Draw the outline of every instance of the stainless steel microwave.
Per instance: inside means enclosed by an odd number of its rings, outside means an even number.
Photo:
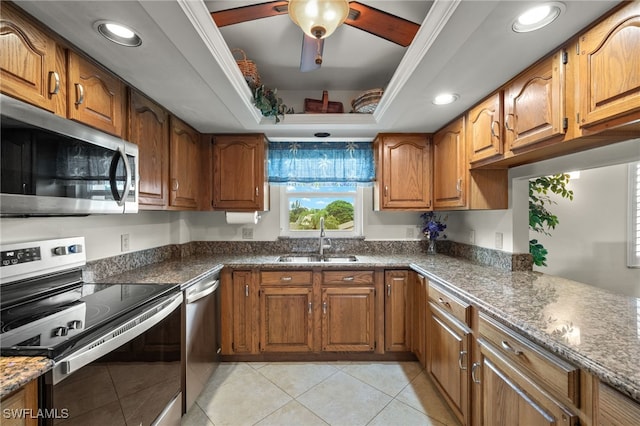
[[[1,135],[0,170],[0,213],[3,217],[18,216],[42,216],[120,213],[136,213],[138,209],[139,186],[138,167],[138,147],[134,144],[33,106],[4,95],[0,95]]]

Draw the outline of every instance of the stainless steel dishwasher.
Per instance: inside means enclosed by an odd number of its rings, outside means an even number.
[[[203,389],[211,375],[215,370],[219,362],[220,344],[220,318],[219,269],[217,269],[185,286],[184,291],[185,314],[184,343],[185,352],[184,375],[184,413],[191,407]]]

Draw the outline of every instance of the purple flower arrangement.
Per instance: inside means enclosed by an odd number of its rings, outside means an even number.
[[[432,211],[423,213],[420,217],[423,221],[422,234],[430,240],[436,240],[442,233],[442,238],[446,240],[446,236],[444,233],[445,228],[446,230],[447,225],[443,223],[446,219],[446,216],[443,220]]]

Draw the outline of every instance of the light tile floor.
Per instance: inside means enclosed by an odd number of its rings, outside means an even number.
[[[325,425],[367,425],[376,426],[397,425],[458,426],[459,424],[418,362],[319,362],[289,363],[280,362],[276,363],[222,363],[214,373],[196,403],[183,418],[182,426],[260,425],[306,426]]]

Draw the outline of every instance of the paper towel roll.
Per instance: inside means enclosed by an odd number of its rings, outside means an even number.
[[[226,222],[229,224],[257,224],[260,218],[257,211],[253,212],[226,212]]]

